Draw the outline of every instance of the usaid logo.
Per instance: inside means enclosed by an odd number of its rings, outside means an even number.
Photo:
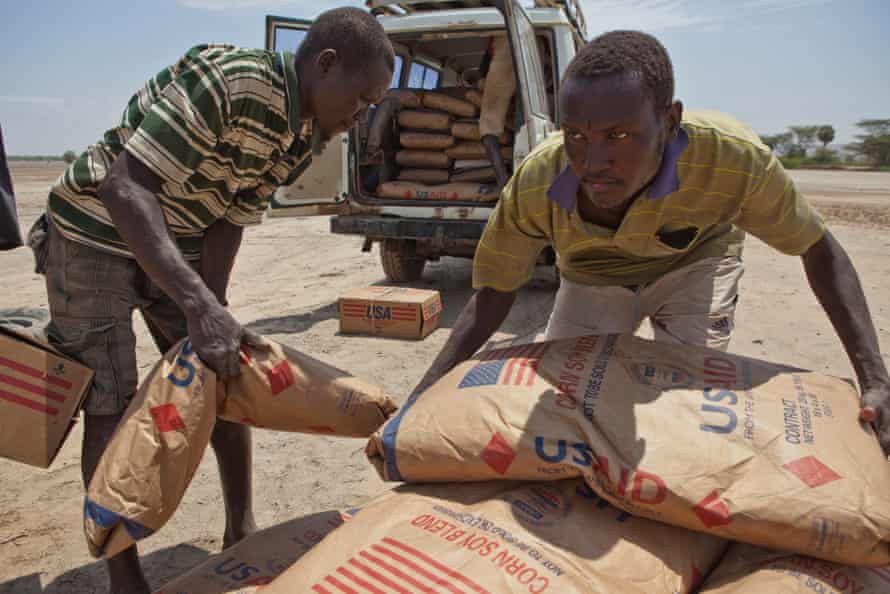
[[[648,361],[642,362],[633,362],[627,365],[629,374],[633,377],[640,383],[663,389],[689,388],[693,382],[693,377],[689,372],[682,368],[670,365]]]
[[[526,488],[516,493],[511,493],[504,498],[511,504],[512,512],[520,522],[536,526],[552,526],[563,520],[568,514],[571,508],[572,492],[559,485],[537,485]]]

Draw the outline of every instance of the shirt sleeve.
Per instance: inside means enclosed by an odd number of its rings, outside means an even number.
[[[174,77],[163,89],[158,100],[149,108],[139,126],[125,145],[125,149],[149,168],[165,182],[181,185],[192,176],[199,166],[214,150],[229,118],[229,101],[226,81],[222,72],[218,67],[199,54],[191,53],[176,66]]]
[[[308,167],[311,163],[311,153],[307,152],[299,158],[289,156],[280,160],[266,173],[262,177],[258,186],[238,193],[224,215],[227,221],[238,226],[249,226],[261,223],[265,212],[277,188],[293,183]]]
[[[538,256],[542,249],[551,243],[548,229],[550,220],[545,187],[531,175],[527,164],[534,159],[527,159],[505,187],[484,231],[475,253],[473,268],[473,285],[474,289],[489,288],[504,292],[514,292],[531,279]]]
[[[824,235],[825,224],[821,216],[798,191],[792,180],[776,157],[771,154],[762,170],[761,179],[744,201],[735,225],[757,237],[778,251],[790,255],[802,255]]]

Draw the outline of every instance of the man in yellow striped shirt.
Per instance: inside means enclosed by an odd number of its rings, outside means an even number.
[[[646,317],[652,321],[656,339],[726,349],[731,336],[739,281],[743,272],[741,256],[746,231],[783,253],[801,257],[812,289],[827,312],[853,364],[863,393],[862,420],[875,423],[884,449],[890,453],[890,380],[879,351],[875,330],[853,265],[815,210],[801,196],[777,159],[752,131],[728,115],[704,112],[686,112],[675,98],[672,65],[665,49],[653,37],[634,31],[616,31],[602,35],[585,46],[568,67],[559,95],[562,132],[538,146],[521,164],[506,187],[480,241],[474,261],[474,295],[461,314],[445,347],[415,390],[415,395],[476,351],[503,322],[515,299],[516,291],[531,278],[538,253],[548,245],[556,250],[562,281],[546,332],[548,339],[594,334],[633,332]]]

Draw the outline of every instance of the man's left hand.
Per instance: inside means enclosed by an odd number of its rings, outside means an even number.
[[[875,429],[881,446],[885,454],[890,455],[890,384],[881,384],[864,391],[862,398],[862,405],[860,416],[860,421],[871,423]]]

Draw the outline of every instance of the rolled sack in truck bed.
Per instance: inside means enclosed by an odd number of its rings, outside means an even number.
[[[421,93],[409,90],[401,89],[393,89],[386,93],[385,98],[395,98],[399,100],[402,108],[413,109],[420,108],[422,104],[421,97]]]
[[[446,169],[450,168],[452,161],[450,157],[443,152],[439,151],[405,150],[400,150],[396,155],[396,163],[402,167],[406,167],[436,169]]]
[[[403,148],[410,149],[433,150],[440,150],[448,148],[454,145],[455,141],[454,137],[450,135],[418,132],[402,132],[399,138],[400,144]]]
[[[400,181],[382,183],[378,186],[377,196],[381,198],[427,200],[492,202],[497,200],[498,194],[495,187],[490,185],[471,183],[452,183],[437,185],[428,185],[420,183]]]
[[[461,120],[455,122],[451,128],[451,134],[457,139],[475,141],[480,141],[481,138],[478,120]],[[511,143],[511,134],[505,130],[499,137],[499,143],[503,145],[507,145]]]
[[[478,109],[472,102],[442,94],[428,92],[423,95],[422,100],[424,107],[442,111],[462,117],[475,117],[478,113]]]
[[[496,181],[496,174],[493,167],[485,167],[483,168],[473,169],[461,171],[456,171],[450,175],[450,182],[465,182],[488,183],[492,183]]]
[[[451,125],[453,120],[451,116],[444,113],[432,111],[408,110],[403,109],[398,116],[399,127],[408,129],[450,132]]]
[[[404,168],[399,173],[398,180],[403,181],[410,181],[434,184],[447,183],[450,181],[451,177],[447,169],[432,169]],[[461,181],[476,181],[474,180],[458,180]]]
[[[460,142],[445,150],[445,154],[450,157],[456,159],[488,159],[488,155],[484,145],[480,142],[473,142],[466,141]],[[508,146],[501,148],[501,156],[505,159],[511,159],[513,155],[513,148]]]

